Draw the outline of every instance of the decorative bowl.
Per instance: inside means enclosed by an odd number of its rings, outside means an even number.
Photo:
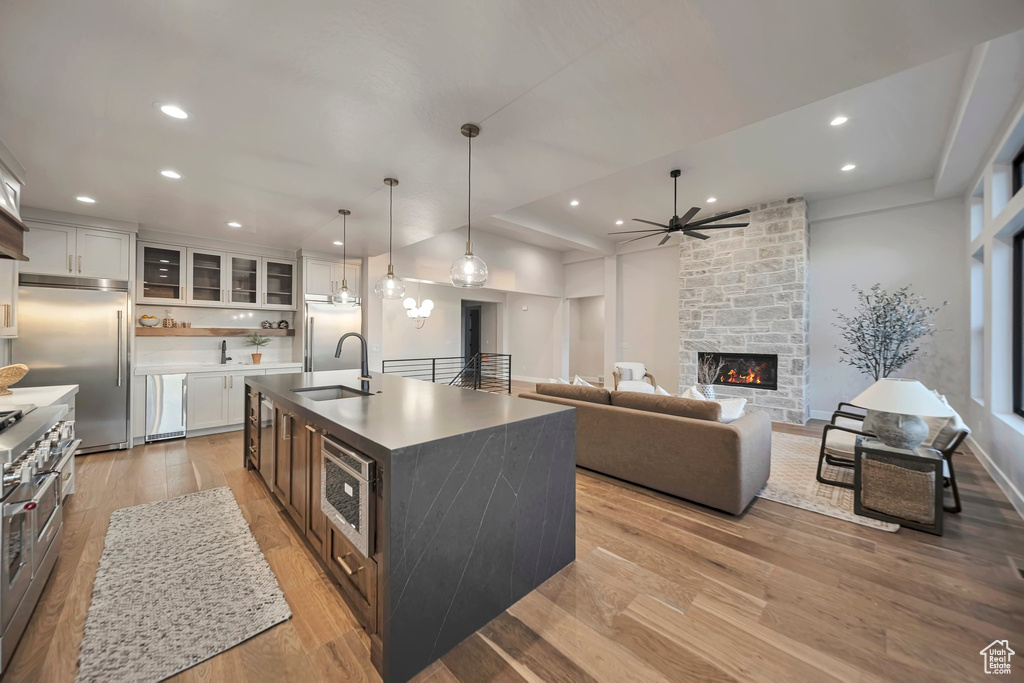
[[[140,325],[147,327],[154,327],[159,326],[161,322],[159,318],[140,318],[139,321]]]
[[[26,365],[20,364],[16,364],[0,368],[0,396],[9,395],[13,393],[8,387],[20,381],[27,373],[29,369]]]

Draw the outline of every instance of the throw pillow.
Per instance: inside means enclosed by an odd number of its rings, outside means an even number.
[[[631,380],[627,381],[625,380],[618,383],[617,391],[650,394],[655,394],[655,387],[647,382]]]
[[[549,378],[548,383],[557,384],[570,384],[566,379],[560,378]]]
[[[720,422],[725,423],[729,423],[743,416],[747,398],[726,398],[724,399],[716,399],[714,402],[718,403],[722,408],[721,413]]]
[[[656,385],[655,390],[655,394],[665,396],[671,396],[672,394],[665,390],[661,387]]]
[[[960,416],[950,405],[945,396],[940,394],[936,390],[931,391],[953,415],[946,417],[928,417],[922,418],[928,426],[929,433],[924,442],[931,447],[941,451],[948,447],[959,433],[966,430],[969,434],[971,432]]]
[[[703,393],[699,391],[695,384],[680,395],[681,397],[693,400],[707,400]]]
[[[573,380],[572,384],[578,386],[593,387],[593,385],[584,380],[577,374]]]

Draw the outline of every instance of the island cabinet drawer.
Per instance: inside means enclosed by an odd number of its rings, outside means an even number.
[[[375,633],[377,629],[376,618],[377,564],[373,559],[363,556],[345,536],[337,530],[333,524],[328,521],[324,549],[324,559],[344,598],[368,633]]]

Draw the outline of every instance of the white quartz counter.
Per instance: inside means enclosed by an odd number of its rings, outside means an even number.
[[[31,404],[37,406],[48,406],[69,403],[79,390],[79,385],[64,385],[18,388],[17,386],[11,387],[12,395],[0,396],[0,408],[5,408],[16,405]]]
[[[302,362],[267,362],[258,364],[229,362],[225,364],[159,365],[137,365],[133,374],[138,375],[158,375],[169,374],[217,372],[242,373],[250,371],[292,369],[296,372],[302,372]]]

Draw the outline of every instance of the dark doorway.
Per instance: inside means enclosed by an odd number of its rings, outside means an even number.
[[[464,346],[463,353],[467,362],[471,358],[480,352],[481,348],[481,305],[464,305],[462,310],[463,322],[463,342]]]

